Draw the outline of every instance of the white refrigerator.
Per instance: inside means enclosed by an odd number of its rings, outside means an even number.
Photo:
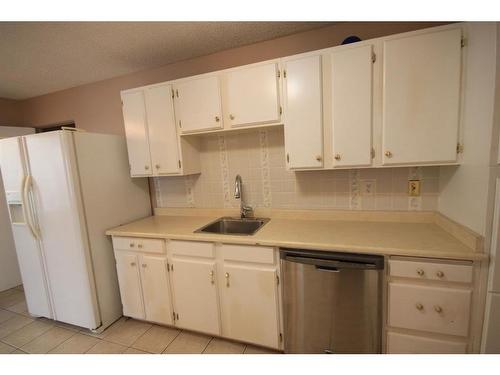
[[[119,136],[63,130],[0,140],[0,165],[17,254],[29,313],[35,316],[41,316],[97,331],[101,331],[121,316],[122,312],[115,263],[111,241],[104,233],[108,229],[152,214],[147,179],[130,179],[125,139]]]

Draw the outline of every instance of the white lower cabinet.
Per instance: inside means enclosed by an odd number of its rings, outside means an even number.
[[[471,306],[473,289],[471,284],[473,280],[471,262],[465,262],[438,260],[429,260],[418,258],[391,257],[389,261],[388,302],[387,313],[387,353],[426,353],[430,354],[445,353],[466,353],[470,336]]]
[[[138,256],[134,254],[120,253],[115,253],[116,262],[119,285],[123,309],[123,315],[139,319],[144,319],[145,317],[138,263]]]
[[[281,348],[282,337],[281,328],[278,250],[271,247],[216,244],[208,242],[190,241],[168,241],[167,247],[164,240],[135,238],[131,237],[113,237],[117,268],[124,315],[135,318],[178,327],[186,329],[277,349]]]
[[[138,253],[115,251],[117,269],[119,285],[124,315],[130,317],[165,324],[172,324],[173,320],[170,291],[167,270],[167,264],[165,256],[155,256]]]
[[[223,329],[224,336],[269,347],[279,348],[279,328],[277,271],[276,267],[257,266],[243,263],[241,264],[223,264],[223,284],[221,288],[221,302]]]
[[[172,312],[170,291],[167,270],[167,263],[165,257],[156,256],[142,255],[140,260],[141,266],[141,277],[146,319],[155,322],[167,324],[172,324]]]
[[[174,259],[172,261],[173,270],[171,274],[176,316],[176,325],[184,328],[216,335],[220,335],[220,322],[216,280],[216,267],[215,260],[183,259]]]

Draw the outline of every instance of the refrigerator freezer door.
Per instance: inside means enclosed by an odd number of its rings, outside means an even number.
[[[56,320],[92,329],[97,328],[100,323],[90,258],[78,184],[76,182],[77,169],[70,137],[65,137],[63,132],[51,132],[24,137],[29,172],[32,177],[31,195],[35,220],[40,232],[43,253]]]
[[[28,310],[32,315],[52,318],[52,313],[42,257],[38,241],[32,235],[26,222],[26,209],[23,198],[23,183],[25,179],[26,167],[21,138],[8,138],[0,141],[0,165],[3,182],[4,187],[8,197],[8,207],[10,211],[10,216],[13,236],[17,257],[25,292]]]

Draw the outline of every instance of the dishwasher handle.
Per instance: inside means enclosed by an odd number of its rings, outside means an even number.
[[[378,269],[377,265],[372,263],[352,262],[337,260],[333,260],[314,258],[302,257],[286,255],[283,260],[287,261],[316,266],[316,268],[336,270],[345,269]]]

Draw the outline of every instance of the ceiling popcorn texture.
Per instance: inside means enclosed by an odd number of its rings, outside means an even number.
[[[333,22],[0,22],[0,98],[25,99],[85,84],[149,69],[192,58],[236,47],[330,25]]]

